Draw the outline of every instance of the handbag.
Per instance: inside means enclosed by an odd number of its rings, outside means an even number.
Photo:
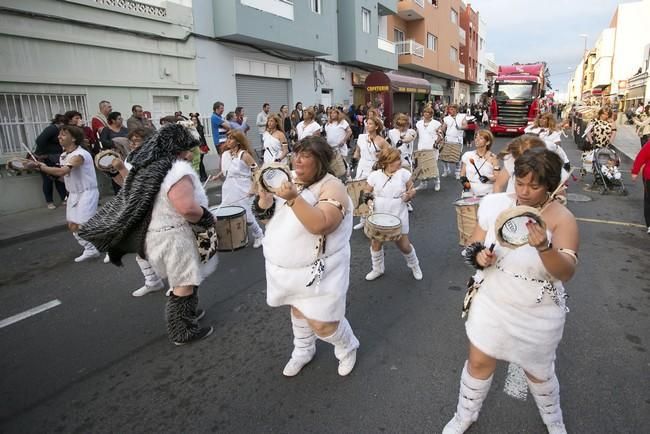
[[[474,297],[478,291],[482,282],[483,281],[477,282],[472,275],[467,283],[467,291],[464,298],[462,309],[461,318],[465,318],[467,317]]]
[[[197,246],[199,254],[200,262],[204,264],[206,263],[217,253],[218,241],[216,229],[214,226],[212,226],[199,232],[195,231],[194,232],[196,239]]]

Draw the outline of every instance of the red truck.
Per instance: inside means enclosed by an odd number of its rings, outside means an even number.
[[[540,100],[545,94],[545,76],[546,64],[542,62],[534,64],[499,66],[497,76],[494,83],[493,97],[490,108],[490,130],[495,134],[523,134],[524,130],[528,123],[533,121],[540,111]]]

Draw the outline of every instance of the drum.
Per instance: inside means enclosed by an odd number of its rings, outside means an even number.
[[[510,248],[516,248],[528,243],[528,229],[526,225],[531,220],[536,222],[543,227],[545,227],[540,215],[541,211],[536,208],[528,206],[517,206],[508,209],[500,213],[497,217],[495,225],[495,235],[500,245]]]
[[[120,154],[113,150],[105,150],[98,153],[95,157],[94,161],[96,166],[100,171],[107,172],[114,172],[113,164],[114,159],[121,159]]]
[[[364,232],[368,238],[382,242],[398,240],[402,235],[401,230],[401,222],[399,218],[389,214],[375,213],[368,216],[365,223]]]
[[[368,204],[362,202],[362,192],[370,190],[368,183],[364,180],[357,180],[355,181],[350,181],[346,182],[346,186],[347,192],[350,197],[352,201],[353,207],[353,216],[359,216],[366,217],[369,213],[369,208]]]
[[[479,205],[481,198],[471,197],[469,198],[465,198],[458,200],[454,203],[456,209],[457,225],[459,236],[459,243],[462,247],[468,245],[474,230],[477,224],[477,214]]]
[[[436,178],[439,176],[437,162],[435,155],[436,150],[431,149],[429,150],[422,150],[414,151],[413,155],[415,172],[415,179],[420,180],[427,180],[432,178]]]
[[[449,142],[445,142],[441,148],[439,158],[442,161],[452,163],[458,163],[461,158],[462,149],[462,145],[458,143]]]
[[[216,228],[218,243],[217,251],[233,251],[247,246],[248,240],[246,213],[244,208],[237,206],[216,206],[209,209],[216,218]]]
[[[7,169],[12,171],[19,172],[25,172],[31,170],[34,166],[34,161],[32,160],[21,158],[11,158],[6,163]],[[31,168],[30,166],[31,163]]]
[[[291,173],[289,169],[285,164],[275,162],[266,164],[256,172],[255,182],[265,190],[271,193],[276,193],[284,182],[291,181]]]
[[[330,168],[334,176],[341,177],[345,175],[347,171],[346,168],[346,164],[340,152],[336,151],[332,160],[330,164]]]

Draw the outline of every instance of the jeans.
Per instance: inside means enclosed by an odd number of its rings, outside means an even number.
[[[41,172],[42,182],[42,189],[45,199],[48,204],[53,202],[53,192],[55,187],[62,201],[67,197],[67,191],[64,183],[55,178],[45,174]]]

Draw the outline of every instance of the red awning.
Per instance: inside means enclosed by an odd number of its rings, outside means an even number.
[[[417,93],[428,94],[431,90],[431,84],[425,79],[390,73],[385,73],[380,71],[376,71],[369,74],[365,81],[365,87],[368,92],[390,92],[388,91],[403,93]]]

